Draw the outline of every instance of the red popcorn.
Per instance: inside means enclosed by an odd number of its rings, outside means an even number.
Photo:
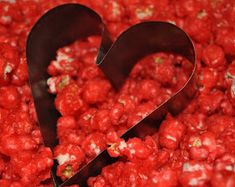
[[[77,125],[81,128],[83,132],[88,133],[90,133],[92,131],[91,122],[92,119],[97,111],[96,109],[89,109],[81,115],[78,120]]]
[[[190,161],[183,163],[183,166],[180,177],[180,182],[182,186],[205,186],[212,176],[212,166],[209,165],[209,164],[202,162]]]
[[[129,140],[125,143],[126,142],[120,142],[119,147],[118,147],[121,152],[123,152],[123,154],[127,156],[129,160],[142,159],[147,159],[149,155],[150,155],[152,151],[151,147],[147,147],[149,146],[145,144],[146,143],[137,138],[134,138]]]
[[[126,95],[121,95],[118,99],[118,103],[122,104],[124,108],[124,112],[125,111],[129,113],[131,113],[135,110],[138,103],[136,99],[134,97]]]
[[[112,107],[109,114],[111,122],[114,125],[118,125],[126,122],[127,118],[127,117],[124,106],[122,105],[124,104],[118,103],[113,106]]]
[[[65,88],[57,95],[55,103],[56,107],[61,114],[64,115],[72,115],[80,112],[84,106],[85,105],[80,95],[81,94],[81,90],[76,83],[72,83]]]
[[[65,87],[73,82],[73,81],[69,75],[62,75],[60,76],[52,77],[47,80],[47,84],[49,87],[49,92],[53,94],[56,94],[62,91]]]
[[[224,174],[219,172],[215,172],[217,173],[214,173],[212,179],[212,183],[213,187],[219,187],[234,186],[235,184],[235,177],[234,173],[228,174]]]
[[[211,91],[211,89],[216,87],[218,82],[219,74],[216,70],[209,68],[204,68],[201,70],[201,74],[199,76],[199,82],[202,86],[202,90],[205,91]]]
[[[82,96],[84,100],[87,104],[97,104],[97,103],[105,101],[111,88],[111,86],[109,82],[105,80],[99,79],[95,79],[86,82],[83,88],[83,91]]]
[[[145,66],[146,70],[152,78],[157,80],[158,81],[163,84],[169,84],[173,82],[174,74],[175,74],[175,70],[173,62],[172,63],[173,59],[171,58],[172,57],[165,54],[161,53],[152,57],[151,61],[147,62],[149,63],[149,66]],[[146,59],[147,61],[147,58]]]
[[[22,183],[9,180],[5,179],[0,179],[0,185],[3,187],[8,187],[10,185],[13,187],[23,187],[23,184]]]
[[[205,10],[202,10],[198,12],[197,11],[196,15],[189,15],[185,21],[185,23],[184,28],[193,39],[197,42],[203,43],[202,44],[211,39],[212,35],[211,31],[212,27],[212,23],[210,18],[208,17],[209,13]]]
[[[137,97],[139,101],[143,101],[154,100],[156,97],[160,92],[160,84],[157,82],[153,80],[149,79],[150,80],[146,79],[145,80],[141,80],[136,86],[137,88],[135,89],[140,90],[140,91],[136,93],[137,95]]]
[[[28,135],[19,135],[13,134],[11,135],[5,135],[0,138],[0,142],[1,144],[0,148],[1,152],[2,153],[9,156],[14,155],[16,151],[31,151],[35,150],[38,146],[36,142]]]
[[[140,22],[140,21],[149,20],[153,19],[153,18],[155,15],[154,9],[154,5],[152,4],[141,4],[142,3],[135,5],[134,3],[133,5],[129,7],[129,9],[132,19],[131,18],[132,24],[134,24]]]
[[[20,5],[21,11],[22,16],[23,16],[30,25],[34,23],[36,20],[38,16],[38,15],[42,14],[42,9],[39,5],[38,7],[38,3],[34,3],[31,1],[19,1],[21,2],[16,2]]]
[[[144,1],[136,0],[117,0],[113,1],[101,0],[94,1],[88,0],[24,1],[5,0],[0,3],[0,129],[2,133],[0,140],[0,187],[53,187],[49,172],[53,163],[53,158],[58,161],[57,175],[64,180],[70,177],[109,145],[108,151],[111,156],[121,158],[118,162],[103,168],[102,173],[96,177],[92,177],[87,181],[89,187],[127,187],[131,186],[146,187],[206,186],[219,187],[235,186],[234,164],[235,144],[235,109],[235,74],[234,57],[235,51],[234,2],[226,0],[213,2],[206,0],[202,1],[182,0],[173,1],[165,0],[148,0]],[[25,56],[25,45],[27,36],[35,21],[49,9],[66,2],[73,3],[81,3],[94,9],[102,15],[113,40],[124,30],[135,23],[151,20],[160,20],[170,22],[184,29],[194,41],[197,55],[197,76],[196,81],[198,91],[194,98],[178,116],[168,117],[163,121],[156,133],[143,139],[135,138],[125,141],[119,138],[125,131],[139,121],[156,107],[170,97],[184,85],[192,69],[192,65],[185,59],[174,54],[162,53],[153,54],[140,60],[131,72],[130,76],[120,90],[115,91],[100,69],[95,64],[97,54],[100,43],[100,37],[92,36],[58,50],[56,58],[49,64],[48,71],[50,77],[47,82],[49,92],[56,95],[55,106],[62,116],[57,121],[57,134],[59,143],[53,151],[44,148],[28,81],[27,64]]]
[[[227,29],[225,30],[226,29],[218,31],[217,35],[216,40],[217,43],[222,46],[225,52],[226,53],[230,55],[234,55],[235,53],[235,31],[233,30]]]
[[[177,174],[176,171],[173,170],[169,168],[166,169],[159,172],[155,171],[156,172],[152,172],[151,176],[152,180],[149,180],[148,186],[153,187],[162,187],[160,186],[169,187],[176,187],[178,184],[177,178]]]
[[[20,101],[20,95],[16,87],[12,86],[5,86],[0,88],[0,106],[6,109],[11,109],[15,108],[19,105]]]
[[[220,115],[217,114],[210,116],[207,120],[209,131],[213,132],[214,133],[219,137],[223,131],[229,127],[233,126],[235,123],[235,118],[230,116]]]
[[[89,178],[88,183],[89,186],[98,185],[103,186],[109,184],[110,186],[110,182],[115,181],[117,181],[117,179],[120,175],[122,171],[123,165],[125,164],[121,163],[117,163],[119,162],[115,163],[115,166],[111,166],[113,165],[107,167],[102,170],[102,174],[106,176],[107,180],[106,178],[107,181],[105,181],[104,177],[101,176],[97,177],[93,177]],[[116,169],[115,172],[115,176],[113,170]]]
[[[57,54],[56,60],[52,61],[48,68],[48,73],[55,76],[55,75],[64,74],[68,74],[72,76],[76,76],[78,72],[79,67],[79,63],[74,59],[70,56],[68,54],[65,48],[64,52],[63,50],[58,51]]]
[[[3,26],[8,26],[12,24],[13,24],[14,21],[21,21],[22,17],[21,13],[20,11],[16,11],[17,6],[13,3],[14,4],[10,4],[6,2],[1,2],[0,5],[0,24],[5,25]]]
[[[52,153],[50,149],[48,148],[42,148],[36,153],[32,154],[32,152],[22,152],[21,157],[17,156],[13,156],[13,157],[10,163],[14,165],[14,169],[19,176],[21,177],[21,181],[23,185],[33,185],[35,186],[40,184],[40,181],[44,181],[50,177],[50,168],[51,168],[53,164]],[[37,175],[37,177],[34,176]]]
[[[190,158],[194,160],[199,160],[214,159],[215,156],[217,156],[216,153],[217,144],[216,141],[215,136],[214,134],[210,132],[207,132],[200,135],[195,135],[190,137],[189,142],[189,150]]]
[[[72,116],[63,116],[59,118],[57,124],[57,134],[59,137],[64,135],[62,134],[65,133],[67,131],[72,130],[77,128],[77,124],[75,118]]]
[[[192,114],[184,114],[179,117],[181,118],[179,118],[182,123],[186,126],[187,126],[187,130],[190,132],[192,132],[203,131],[207,129],[206,116],[205,114],[199,113],[196,113]]]
[[[212,114],[216,112],[216,110],[218,110],[221,105],[224,95],[222,94],[224,93],[219,90],[213,90],[209,93],[201,93],[198,98],[198,103],[200,111],[205,114]],[[211,99],[212,98],[214,99]]]
[[[226,150],[230,153],[234,153],[235,143],[235,138],[234,133],[235,131],[234,126],[235,128],[234,124],[230,126],[225,129],[222,133],[220,138],[222,139],[220,140],[226,148]]]
[[[27,67],[26,58],[20,58],[20,61],[18,66],[13,73],[12,78],[12,84],[19,86],[21,86],[25,84],[25,83],[28,79]]]
[[[189,16],[193,14],[195,14],[195,13],[198,9],[199,8],[197,2],[196,2],[192,0],[185,1],[183,0],[179,0],[179,2],[177,3],[175,3],[175,11],[177,15],[177,16],[182,17]]]
[[[205,64],[209,67],[216,68],[220,67],[224,67],[226,62],[225,59],[225,57],[223,49],[217,45],[208,45],[203,51],[202,55],[202,59]]]
[[[16,69],[19,63],[19,55],[16,49],[7,44],[3,43],[1,43],[0,46],[0,81],[0,85],[2,86],[8,84],[11,78],[11,76],[12,72]]]
[[[92,157],[92,158],[98,155],[106,146],[106,139],[104,134],[97,132],[93,132],[95,133],[90,133],[84,140],[82,144],[82,148],[88,157]]]
[[[126,21],[127,22],[110,22],[109,25],[107,25],[109,31],[112,37],[116,38],[117,36],[118,35],[122,33],[124,31],[131,25],[128,20],[127,18]]]
[[[233,172],[234,164],[235,163],[234,154],[228,154],[230,153],[226,154],[223,155],[215,161],[215,170],[217,171],[221,171],[219,172],[224,171]]]
[[[111,120],[109,114],[109,110],[101,110],[97,111],[94,115],[91,120],[91,124],[90,124],[92,129],[94,130],[98,130],[102,132],[105,132],[110,129],[112,125]]]
[[[177,148],[181,139],[183,135],[185,130],[185,126],[179,121],[175,119],[172,118],[171,120],[170,118],[168,119],[162,123],[162,124],[159,131],[159,138],[160,144],[161,146],[169,149],[173,149],[173,150]]]
[[[10,113],[7,117],[9,118],[3,124],[3,126],[2,131],[8,134],[15,134],[13,133],[20,135],[26,134],[30,134],[33,130],[35,128],[35,124],[34,123],[30,117],[27,111],[19,111],[16,113]]]
[[[231,101],[227,100],[229,99],[228,98],[224,99],[224,100],[221,104],[221,110],[223,113],[223,114],[227,115],[231,115],[231,117],[234,113],[234,106],[233,106]]]
[[[62,177],[62,179],[70,178],[79,167],[82,163],[84,160],[84,156],[85,156],[83,151],[79,146],[68,144],[70,145],[59,145],[55,148],[54,153],[54,155],[59,165],[57,171],[57,175]]]
[[[118,22],[122,21],[123,17],[124,19],[125,13],[125,9],[124,7],[120,2],[116,1],[107,1],[104,6],[104,7],[108,10],[104,12],[104,16],[107,21]]]
[[[213,186],[217,187],[218,186],[232,186],[235,184],[234,167],[234,155],[232,154],[225,154],[220,158],[216,160],[215,167],[215,172],[213,175],[212,182]]]

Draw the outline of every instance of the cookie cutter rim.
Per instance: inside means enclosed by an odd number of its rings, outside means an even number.
[[[27,47],[26,51],[27,53],[27,57],[29,56],[30,46],[29,44],[32,36],[32,32],[36,29],[41,22],[40,21],[47,18],[48,15],[52,14],[51,12],[56,11],[54,10],[59,11],[59,9],[68,6],[80,6],[86,9],[89,9],[89,11],[93,13],[100,18],[101,27],[100,30],[102,34],[101,33],[103,39],[103,36],[106,40],[102,39],[101,46],[98,55],[97,59],[98,63],[96,64],[101,64],[100,66],[102,70],[102,65],[106,65],[109,64],[104,62],[107,58],[107,57],[113,49],[122,36],[131,31],[131,29],[132,29],[145,24],[152,24],[157,23],[153,21],[140,23],[133,26],[128,29],[121,34],[113,44],[111,42],[110,37],[106,34],[108,34],[104,24],[98,14],[85,6],[77,4],[64,4],[66,5],[61,5],[50,10],[40,18],[40,19],[35,25],[31,31],[28,38],[27,43]],[[143,119],[138,123],[127,131],[122,137],[125,139],[136,136],[138,131],[139,131],[138,128],[143,128],[143,124],[149,123],[150,122],[146,122],[146,119],[151,117],[155,111],[159,111],[160,107],[163,110],[159,113],[164,113],[169,110],[168,106],[172,105],[172,100],[182,93],[182,91],[186,89],[190,82],[192,81],[196,66],[195,59],[195,52],[193,44],[189,36],[181,29],[177,27],[181,32],[185,35],[191,45],[192,51],[191,57],[192,57],[191,61],[194,62],[194,67],[192,73],[187,81],[184,86],[169,99],[167,100],[156,108],[150,115]],[[64,186],[69,184],[73,179],[76,175],[76,173],[74,176],[67,180],[59,186]],[[100,156],[105,155],[108,153],[104,150],[100,155],[87,164],[88,165],[91,163]],[[176,27],[172,24],[165,22],[157,22],[159,23],[171,25],[171,26]],[[32,86],[32,76],[34,76],[35,75],[30,75],[30,80]],[[28,57],[27,59],[30,66],[30,61]],[[108,158],[114,161],[117,159]],[[85,168],[81,168],[77,173],[79,173],[79,171],[84,169]],[[55,174],[53,178],[54,179],[56,184]],[[156,119],[156,116],[152,117]],[[104,66],[103,68],[108,68]],[[30,74],[30,70],[29,69],[29,74]],[[49,61],[48,64],[49,66]],[[32,90],[33,92],[33,87]],[[144,131],[147,132],[149,131]]]

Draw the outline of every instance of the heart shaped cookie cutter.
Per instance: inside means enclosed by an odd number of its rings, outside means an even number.
[[[53,147],[58,144],[56,133],[56,124],[59,114],[54,106],[54,96],[48,93],[47,80],[49,76],[47,73],[47,68],[51,60],[55,59],[57,50],[62,47],[70,44],[77,40],[85,38],[92,35],[100,35],[102,38],[97,58],[97,64],[111,82],[115,89],[119,89],[128,76],[133,66],[142,58],[156,52],[170,52],[182,55],[192,63],[193,69],[189,78],[182,88],[169,99],[156,108],[153,112],[127,131],[122,137],[126,140],[132,137],[141,137],[154,133],[158,128],[168,111],[173,115],[175,115],[182,111],[194,94],[193,78],[196,67],[194,46],[188,35],[182,30],[173,24],[165,22],[143,22],[133,26],[125,31],[113,43],[110,38],[104,23],[99,15],[88,7],[78,4],[65,4],[52,9],[40,18],[31,31],[28,37],[26,50],[29,78],[33,97],[43,139],[45,146]],[[54,180],[55,186],[66,186],[74,184],[78,184],[83,187],[87,186],[86,182],[89,177],[98,175],[103,167],[118,160],[110,157],[105,149],[103,152],[81,169],[73,176],[63,183],[55,174],[56,164],[52,171],[52,176]]]

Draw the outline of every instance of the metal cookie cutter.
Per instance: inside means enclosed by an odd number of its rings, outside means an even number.
[[[115,42],[112,42],[105,26],[100,16],[92,10],[82,5],[76,4],[66,4],[57,7],[49,11],[39,19],[28,36],[26,52],[28,63],[28,69],[30,82],[36,110],[39,123],[45,146],[53,147],[58,143],[56,133],[56,123],[59,115],[54,106],[54,96],[48,93],[48,88],[46,83],[49,76],[47,73],[47,68],[51,60],[55,59],[56,53],[58,49],[75,41],[93,35],[100,35],[102,38],[97,58],[97,64],[111,82],[116,89],[119,89],[128,76],[133,66],[142,58],[150,54],[157,52],[172,52],[184,56],[191,62],[194,67],[188,80],[182,88],[169,99],[159,106],[149,115],[127,131],[122,137],[127,140],[132,137],[141,137],[154,133],[159,127],[167,112],[175,115],[182,111],[194,94],[193,83],[193,76],[196,68],[194,47],[190,39],[186,33],[175,25],[165,22],[145,22],[132,26],[120,35]],[[101,171],[103,167],[118,160],[110,157],[105,149],[103,152],[85,166],[80,169],[73,177],[63,182],[55,175],[56,164],[51,172],[56,186],[62,187],[74,184],[78,184],[83,187],[87,186],[86,182],[89,177],[98,175]]]

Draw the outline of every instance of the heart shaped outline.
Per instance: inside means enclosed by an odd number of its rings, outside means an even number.
[[[116,41],[112,43],[104,23],[99,15],[88,7],[77,4],[65,4],[52,9],[42,16],[32,29],[28,37],[26,53],[28,62],[28,69],[30,82],[38,118],[45,146],[52,147],[57,144],[55,128],[57,119],[59,115],[54,106],[54,99],[47,91],[46,81],[48,77],[46,73],[46,69],[50,62],[55,56],[56,51],[61,47],[67,45],[80,38],[84,38],[91,35],[98,34],[102,35],[102,39],[97,59],[97,63],[105,73],[114,85],[120,86],[128,75],[131,69],[140,58],[152,53],[165,51],[170,52],[174,52],[182,55],[189,59],[194,65],[193,71],[188,80],[182,88],[169,99],[159,106],[149,115],[127,131],[122,137],[125,139],[136,136],[141,137],[149,133],[153,127],[153,122],[156,129],[156,121],[160,123],[167,111],[177,115],[185,106],[193,95],[193,92],[187,93],[192,84],[193,76],[196,68],[194,47],[188,35],[184,31],[170,23],[162,22],[145,22],[134,25],[125,31],[118,37]],[[95,175],[101,170],[95,166],[101,161],[107,165],[111,159],[112,162],[116,160],[109,158],[106,151],[104,151],[89,163],[91,169],[82,168],[79,172],[59,186],[65,186],[78,182],[81,186],[85,186],[86,176],[89,174]],[[56,185],[58,183],[54,173],[52,171],[52,175],[55,180]],[[73,24],[80,20],[83,24]],[[110,66],[111,61],[116,66]],[[122,81],[115,82],[115,78]],[[89,29],[94,27],[94,31]],[[64,27],[66,29],[61,31]]]

